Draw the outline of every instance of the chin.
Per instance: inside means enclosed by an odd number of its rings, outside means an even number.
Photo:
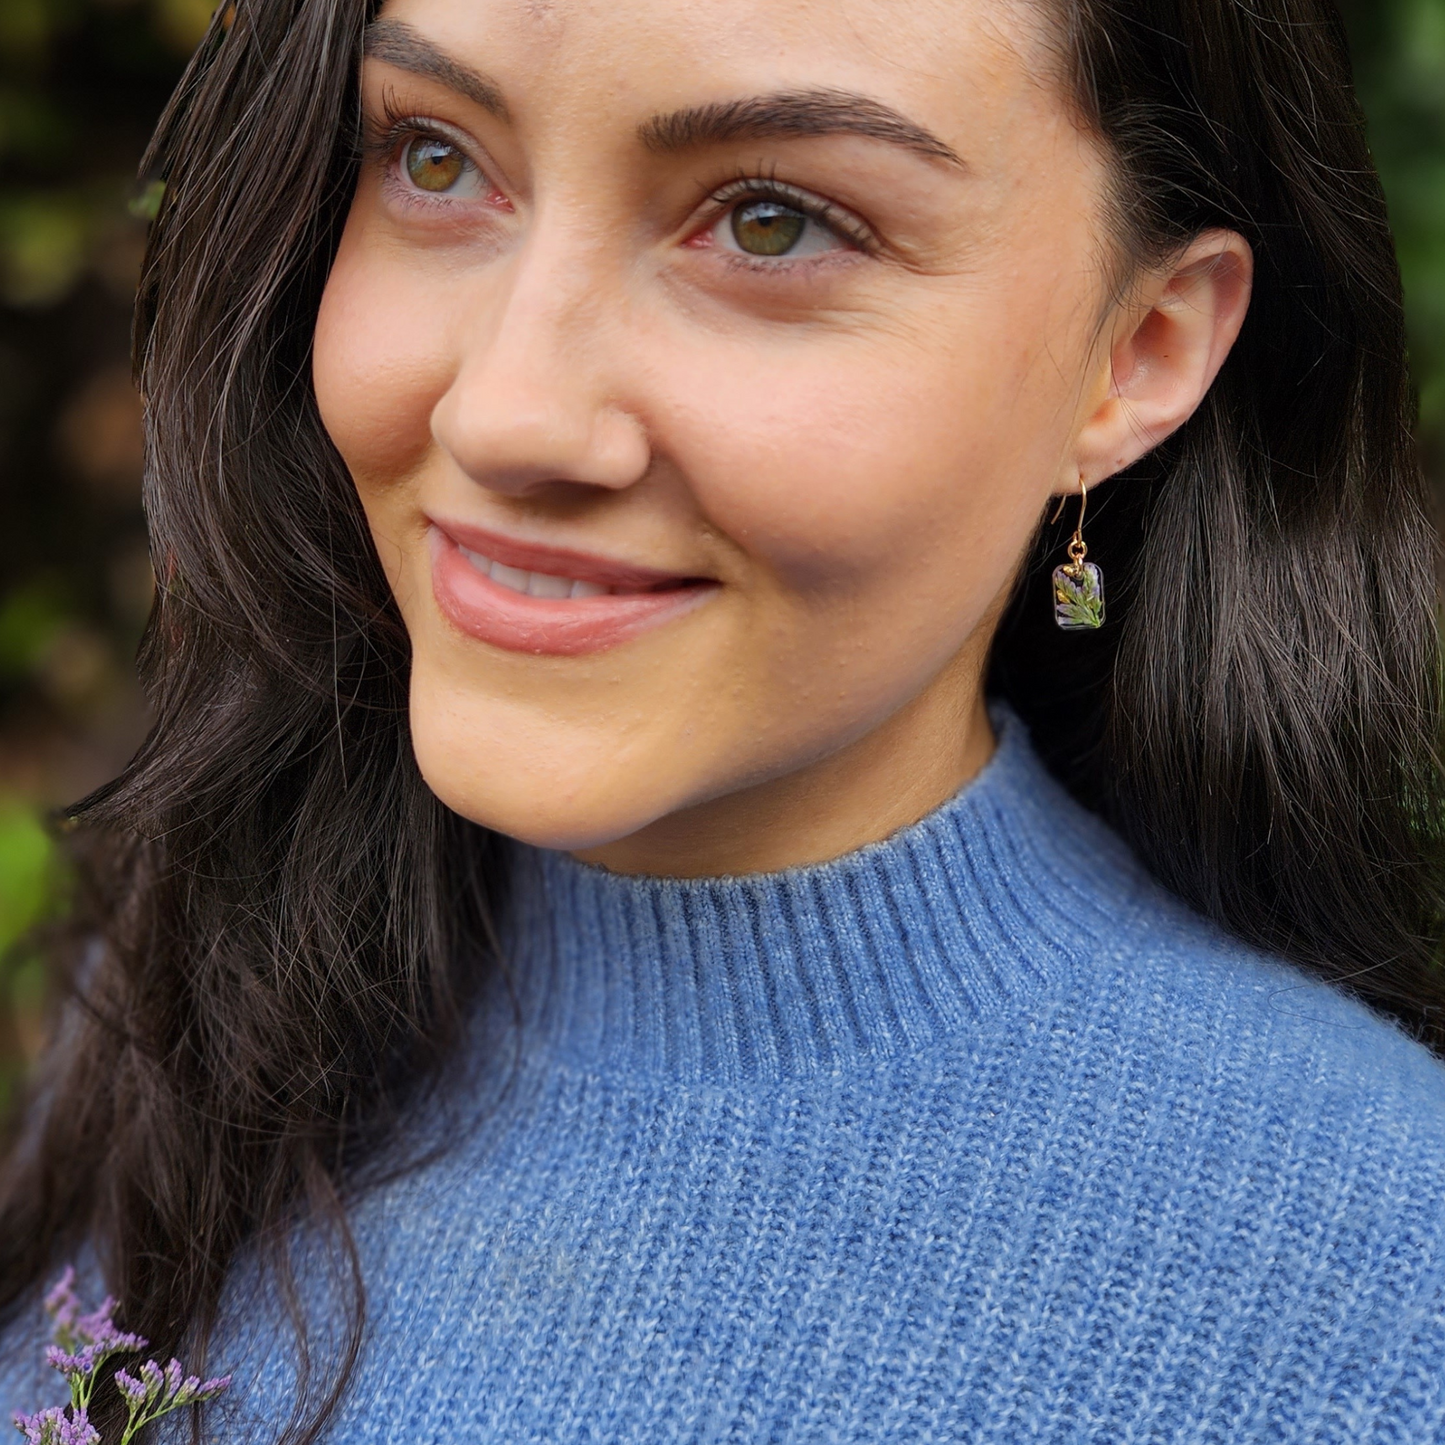
[[[426,785],[445,806],[469,821],[532,846],[574,852],[605,846],[634,834],[670,810],[663,802],[643,796],[639,781],[604,777],[602,768],[580,768],[570,776],[542,759],[529,760],[472,743],[463,755],[454,744],[437,745],[420,736],[414,740],[417,763]],[[478,760],[491,757],[491,767]]]
[[[471,787],[454,785],[454,780],[435,781],[423,771],[424,780],[441,802],[457,814],[487,829],[535,847],[578,853],[612,844],[635,833],[654,820],[655,816],[621,815],[618,810],[610,809],[600,800],[591,806],[559,806],[542,800],[535,792],[499,794],[496,789],[482,785]]]

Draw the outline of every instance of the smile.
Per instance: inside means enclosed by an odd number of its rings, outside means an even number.
[[[588,597],[614,594],[614,589],[593,582],[508,566],[458,544],[458,549],[472,566],[498,584],[517,593],[533,597],[554,599]]]
[[[429,533],[434,598],[445,617],[460,630],[478,640],[514,652],[557,656],[580,655],[604,650],[689,611],[719,589],[714,581],[642,568],[583,553],[535,546],[459,524],[433,522]]]

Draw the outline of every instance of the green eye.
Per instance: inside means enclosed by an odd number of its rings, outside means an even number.
[[[435,138],[415,138],[406,145],[403,160],[408,177],[420,189],[434,193],[450,191],[463,176],[468,164],[462,153],[454,146]]]
[[[749,254],[764,256],[781,256],[792,250],[804,234],[810,217],[775,201],[763,200],[740,206],[733,211],[731,219],[732,233],[740,249]]]

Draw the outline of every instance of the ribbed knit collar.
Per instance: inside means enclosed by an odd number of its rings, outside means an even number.
[[[955,796],[916,824],[827,864],[762,875],[693,880],[616,875],[555,852],[516,845],[504,943],[530,1044],[582,1068],[637,1070],[691,1079],[737,1081],[847,1068],[852,1062],[924,1047],[941,1035],[969,1029],[1045,991],[1117,937],[1124,903],[1136,892],[1134,867],[1119,841],[1066,795],[1034,755],[1022,723],[1005,709],[996,709],[997,749],[982,771]]]

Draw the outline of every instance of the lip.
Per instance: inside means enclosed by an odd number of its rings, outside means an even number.
[[[576,656],[605,650],[686,613],[717,591],[716,582],[620,563],[591,554],[524,543],[470,526],[433,520],[429,532],[434,597],[443,614],[460,630],[481,641],[511,651],[537,655]],[[605,595],[571,598],[540,598],[518,593],[483,574],[462,554],[463,547],[504,565],[619,589]]]

